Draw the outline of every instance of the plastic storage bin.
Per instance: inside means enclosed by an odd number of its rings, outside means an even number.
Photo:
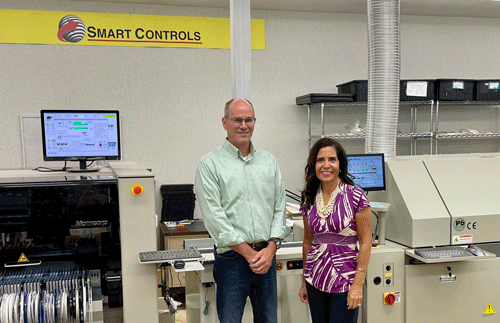
[[[353,81],[337,85],[339,95],[340,94],[352,94],[353,96],[353,100],[356,101],[360,102],[367,101],[368,97],[368,81],[366,80],[355,80]]]
[[[476,94],[476,99],[481,101],[486,100],[500,100],[500,80],[498,79],[496,80],[476,80],[475,84]]]
[[[341,94],[319,93],[311,93],[303,96],[296,97],[296,105],[307,105],[317,103],[340,102],[353,102],[353,95],[349,94]]]
[[[469,101],[474,100],[474,86],[475,80],[453,79],[436,79],[437,97],[438,100],[449,101]]]
[[[434,100],[436,99],[435,92],[435,80],[400,80],[400,101],[417,101]]]
[[[179,221],[187,219],[192,221],[194,215],[195,202],[196,198],[193,190],[194,184],[177,184],[175,185],[161,185],[160,190],[162,197],[162,202],[161,221],[164,222]]]

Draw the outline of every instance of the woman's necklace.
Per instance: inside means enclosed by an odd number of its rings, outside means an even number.
[[[323,193],[322,192],[321,185],[320,185],[315,199],[316,201],[317,214],[319,215],[322,220],[326,220],[327,217],[331,214],[332,214],[334,205],[336,198],[336,197],[340,191],[340,178],[336,187],[332,193],[331,193],[329,201],[327,205],[324,205]]]

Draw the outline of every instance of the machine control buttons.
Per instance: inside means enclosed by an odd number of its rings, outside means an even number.
[[[375,277],[373,281],[375,285],[380,285],[382,281],[381,277],[377,277],[379,276]]]
[[[293,261],[287,261],[287,268],[288,270],[295,269],[302,269],[303,267],[303,261],[301,260],[295,260]]]
[[[393,305],[396,301],[396,297],[394,293],[392,292],[390,293],[384,293],[384,304],[387,305]]]
[[[131,188],[132,194],[136,196],[138,196],[142,194],[143,192],[143,187],[139,184],[134,184]]]
[[[283,269],[283,263],[281,261],[277,261],[276,263],[276,267],[277,271],[279,271]]]
[[[394,274],[394,264],[392,263],[385,263],[384,265],[383,263],[384,279],[384,286],[394,286],[393,278]]]

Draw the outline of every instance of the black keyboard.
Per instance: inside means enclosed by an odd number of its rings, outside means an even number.
[[[415,254],[424,258],[429,259],[443,259],[447,258],[468,257],[475,257],[475,255],[468,251],[466,248],[454,246],[447,246],[445,247],[426,248],[420,249],[416,249]]]
[[[201,259],[202,256],[198,249],[194,247],[188,249],[174,250],[165,250],[145,252],[140,252],[139,255],[140,262],[159,263],[172,261],[177,260],[194,260]]]

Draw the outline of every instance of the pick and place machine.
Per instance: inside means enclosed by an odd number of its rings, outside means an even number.
[[[124,162],[111,162],[109,168],[103,168],[95,172],[40,172],[33,170],[0,170],[0,257],[1,265],[0,272],[1,322],[17,322],[21,316],[25,322],[107,322],[105,318],[107,309],[113,307],[123,310],[123,322],[158,322],[157,272],[155,266],[143,266],[136,260],[139,251],[156,249],[155,186],[153,173],[132,163]]]

